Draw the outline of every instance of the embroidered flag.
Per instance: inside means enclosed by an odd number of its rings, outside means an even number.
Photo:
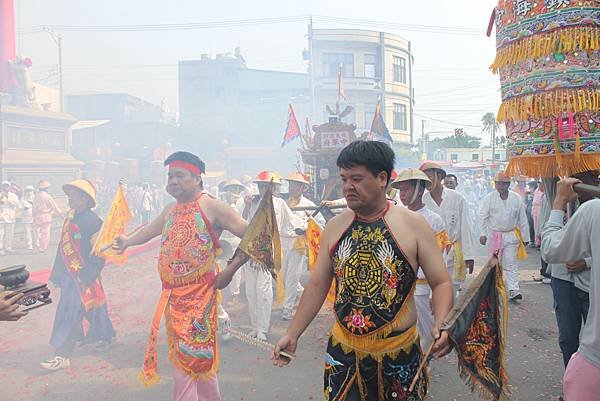
[[[283,301],[285,295],[282,274],[279,274],[281,270],[281,257],[282,253],[280,239],[273,202],[272,193],[272,186],[271,184],[263,196],[260,202],[257,210],[249,224],[238,248],[245,253],[267,271],[276,279],[277,287],[277,298],[279,302]]]
[[[481,397],[487,400],[508,400],[508,395],[510,391],[508,387],[508,376],[505,363],[505,338],[507,326],[508,314],[506,291],[502,275],[502,269],[497,258],[493,257],[474,280],[447,317],[441,329],[448,332],[450,340],[458,356],[458,368],[461,377],[472,391],[478,390]]]
[[[343,64],[339,64],[338,75],[338,100],[342,98],[346,101],[346,97],[343,82]]]
[[[306,235],[307,242],[308,248],[308,253],[309,269],[311,273],[315,271],[317,257],[320,249],[320,245],[321,235],[323,230],[319,224],[311,217],[309,217],[307,226]],[[335,299],[335,293],[336,289],[335,284],[335,279],[334,279],[327,295],[327,301],[332,304],[334,303]]]
[[[122,184],[119,187],[111,205],[109,211],[97,236],[92,253],[97,256],[103,257],[107,261],[120,265],[124,264],[127,260],[127,253],[120,254],[112,250],[111,245],[116,237],[124,234],[127,226],[131,222],[132,217],[124,192]]]
[[[301,136],[301,131],[294,111],[290,103],[288,106],[288,118],[287,125],[283,140],[281,147],[285,146],[286,144],[290,142],[294,139]]]
[[[382,140],[390,145],[393,143],[393,138],[392,138],[386,125],[381,111],[381,101],[382,100],[378,99],[375,112],[372,123],[369,135],[369,138],[373,140]]]

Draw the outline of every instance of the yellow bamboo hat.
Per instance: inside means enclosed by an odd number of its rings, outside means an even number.
[[[288,181],[293,181],[301,183],[308,185],[310,185],[310,183],[307,178],[303,173],[299,172],[293,172],[285,179]]]
[[[270,183],[271,181],[275,184],[281,184],[281,176],[278,174],[274,172],[270,171],[262,171],[257,174],[257,177],[252,181],[255,183]]]
[[[418,169],[412,168],[406,168],[399,172],[397,177],[392,184],[391,183],[392,188],[398,189],[400,182],[403,182],[415,180],[424,181],[426,188],[432,185],[431,181],[424,172]]]
[[[241,190],[245,190],[246,188],[239,180],[235,179],[231,179],[223,182],[222,185],[223,190],[226,191],[228,187],[239,187]]]
[[[494,181],[497,182],[502,182],[511,183],[511,177],[506,174],[506,172],[500,172],[495,176]]]
[[[49,189],[51,185],[49,181],[43,180],[41,181],[40,181],[38,185],[38,189],[42,190],[43,189]]]
[[[96,190],[94,186],[90,181],[83,179],[78,179],[63,185],[63,190],[66,194],[69,189],[77,189],[81,191],[87,195],[92,199],[93,203],[93,208],[96,204]]]
[[[434,162],[424,162],[419,168],[419,170],[423,171],[430,170],[438,170],[442,172],[443,172],[443,176],[445,177],[447,173],[445,169],[440,165]]]

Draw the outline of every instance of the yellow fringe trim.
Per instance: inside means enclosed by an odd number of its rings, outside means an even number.
[[[496,57],[490,68],[494,74],[498,73],[501,68],[508,65],[513,65],[532,58],[546,57],[557,53],[561,53],[577,51],[592,51],[600,49],[600,29],[596,27],[586,26],[582,27],[572,27],[534,35],[513,42],[497,50]]]
[[[414,304],[413,297],[416,284],[415,282],[410,289],[409,296],[405,299],[401,308],[393,319],[392,321],[369,334],[361,335],[355,335],[351,333],[346,329],[344,324],[338,320],[336,315],[336,323],[333,328],[332,334],[337,331],[338,335],[333,337],[339,339],[343,343],[351,346],[355,349],[362,350],[369,350],[374,343],[387,337],[393,331],[399,327],[405,320]]]
[[[361,346],[355,346],[355,339],[350,339],[343,328],[336,322],[332,329],[332,342],[333,346],[340,345],[345,354],[354,352],[357,358],[357,362],[365,358],[370,357],[378,362],[382,362],[383,358],[387,356],[393,359],[401,352],[408,353],[413,345],[419,341],[416,325],[411,327],[400,335],[391,337],[378,339],[363,343]]]
[[[505,122],[510,120],[517,121],[523,121],[531,119],[540,119],[554,117],[562,113],[595,112],[600,109],[600,90],[597,88],[581,88],[577,89],[560,89],[516,97],[501,103],[497,118],[499,122]]]
[[[547,177],[557,177],[570,176],[582,172],[596,170],[600,169],[600,153],[590,154],[581,154],[578,156],[572,153],[566,154],[562,153],[560,157],[560,162],[557,162],[557,158],[552,155],[534,156],[525,156],[513,157],[510,161],[506,171],[509,176]]]

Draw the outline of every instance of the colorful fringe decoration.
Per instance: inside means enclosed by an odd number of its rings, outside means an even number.
[[[527,95],[513,98],[502,103],[499,109],[497,118],[499,122],[505,122],[509,120],[515,120],[520,121],[530,119],[538,119],[547,118],[567,113],[592,112],[600,110],[600,87],[598,88],[566,89],[559,89],[552,91],[542,92],[532,95]]]
[[[576,27],[564,29],[557,29],[552,31],[525,37],[498,48],[496,57],[490,68],[494,74],[499,72],[502,67],[509,65],[515,65],[529,59],[552,56],[556,53],[562,53],[580,51],[593,51],[600,50],[600,28],[595,26],[589,26],[585,27]]]
[[[506,124],[507,144],[509,159],[508,174],[535,177],[563,176],[600,168],[600,48],[600,2],[594,0],[562,1],[500,0],[493,14],[496,23],[497,37],[497,55],[491,67],[492,71],[499,74],[501,82],[502,103],[498,111],[497,120]]]

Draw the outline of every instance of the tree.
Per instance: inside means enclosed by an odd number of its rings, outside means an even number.
[[[481,139],[477,137],[466,134],[462,129],[456,129],[454,135],[452,136],[441,138],[436,138],[430,142],[431,144],[439,148],[479,148],[480,146]]]
[[[480,121],[484,124],[483,125],[482,133],[486,133],[486,134],[490,135],[490,144],[494,147],[497,143],[496,139],[496,135],[500,130],[499,124],[497,122],[496,118],[494,114],[490,112],[485,114]]]

